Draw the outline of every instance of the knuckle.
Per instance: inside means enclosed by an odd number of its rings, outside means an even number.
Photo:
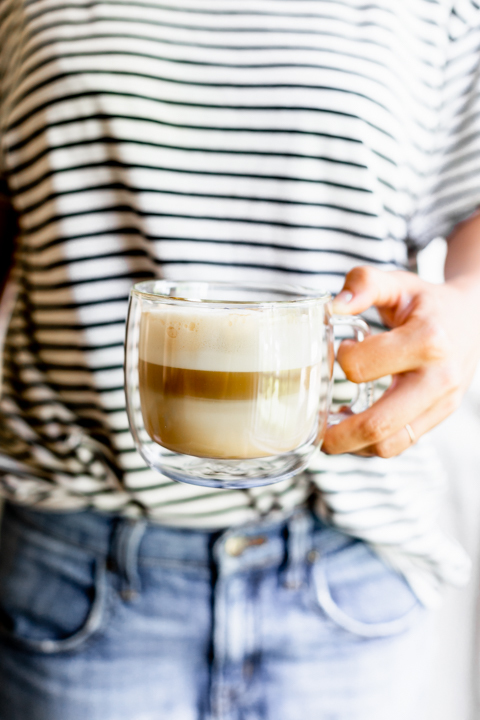
[[[438,362],[446,359],[449,351],[449,343],[446,334],[441,326],[436,321],[430,321],[422,327],[422,339],[423,359],[427,362]]]
[[[395,443],[387,440],[376,444],[372,447],[374,454],[381,458],[386,459],[396,456],[399,452]]]
[[[362,436],[367,445],[379,446],[384,438],[389,435],[391,430],[390,426],[390,422],[387,418],[375,415],[373,415],[365,419],[362,428]]]

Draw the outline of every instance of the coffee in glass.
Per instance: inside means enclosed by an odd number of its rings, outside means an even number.
[[[126,341],[126,382],[127,404],[131,428],[138,448],[148,464],[174,479],[217,487],[246,487],[280,480],[301,470],[323,438],[330,404],[333,361],[333,328],[328,294],[296,287],[217,283],[174,283],[166,281],[140,282],[132,291]],[[359,332],[369,331],[362,320],[349,318],[347,322]]]

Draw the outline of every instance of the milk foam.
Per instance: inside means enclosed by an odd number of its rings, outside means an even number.
[[[293,450],[308,440],[318,429],[317,405],[312,409],[299,402],[296,395],[286,396],[271,409],[251,401],[222,401],[221,408],[219,402],[185,397],[166,401],[162,398],[162,408],[161,423],[157,423],[159,402],[152,392],[144,398],[146,426],[151,438],[173,451],[203,457],[226,458],[253,458],[273,456]]]
[[[213,308],[206,309],[178,307],[164,304],[142,312],[140,327],[139,358],[155,364],[186,369],[225,372],[268,372],[294,369],[316,364],[322,359],[325,331],[323,307],[319,305],[297,309],[276,307],[274,311],[240,309],[236,311]]]

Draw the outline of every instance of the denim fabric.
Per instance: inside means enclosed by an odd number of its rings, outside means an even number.
[[[94,513],[48,514],[7,505],[0,544],[0,720],[419,720],[414,710],[422,681],[425,615],[404,579],[388,569],[365,544],[322,524],[305,510],[279,523],[266,522],[218,533],[168,528]]]

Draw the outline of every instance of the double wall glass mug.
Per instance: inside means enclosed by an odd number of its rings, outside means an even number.
[[[333,385],[334,325],[349,325],[358,341],[369,333],[368,325],[358,317],[332,317],[330,309],[331,294],[301,287],[250,283],[180,282],[157,280],[137,283],[131,291],[125,349],[125,386],[129,423],[137,449],[148,465],[174,480],[217,488],[245,488],[277,482],[302,471],[323,439],[328,422],[337,423],[343,416],[330,413]],[[348,411],[359,412],[371,404],[372,389],[369,384],[360,386]]]

